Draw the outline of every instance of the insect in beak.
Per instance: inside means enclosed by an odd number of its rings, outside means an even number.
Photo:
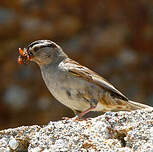
[[[18,58],[18,62],[17,60],[18,64],[23,64],[23,60],[21,56],[21,54]]]
[[[20,54],[18,58],[18,62],[17,60],[18,64],[23,64],[24,62],[24,64],[28,63],[28,60],[29,62],[33,54],[32,53],[27,51],[27,50],[24,49],[24,50],[20,48],[19,49],[19,54]]]
[[[22,56],[24,56],[23,50],[20,48],[19,49],[19,54]]]

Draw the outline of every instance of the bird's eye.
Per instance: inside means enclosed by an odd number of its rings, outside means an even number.
[[[34,47],[33,51],[34,49],[34,52],[36,52],[41,48],[37,47]]]

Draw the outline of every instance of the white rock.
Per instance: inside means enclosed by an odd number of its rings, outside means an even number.
[[[19,144],[17,140],[13,137],[11,137],[9,143],[10,148],[14,150],[18,147]]]

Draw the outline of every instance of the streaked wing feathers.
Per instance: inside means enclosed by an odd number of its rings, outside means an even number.
[[[128,98],[126,97],[120,92],[111,84],[106,80],[100,76],[96,73],[89,69],[81,65],[73,60],[72,60],[68,58],[64,62],[64,68],[68,71],[75,76],[79,77],[90,82],[95,84],[110,92],[111,96],[118,97],[116,98],[122,99],[126,101],[128,101]]]

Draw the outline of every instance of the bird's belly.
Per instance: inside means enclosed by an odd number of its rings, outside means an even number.
[[[53,89],[52,87],[50,90],[50,91],[55,98],[60,102],[66,106],[72,109],[76,110],[83,111],[90,107],[90,103],[86,101],[81,97],[79,96],[82,91],[83,93],[83,90],[81,89],[70,88],[60,87],[62,86],[58,87],[57,85],[57,87]]]

